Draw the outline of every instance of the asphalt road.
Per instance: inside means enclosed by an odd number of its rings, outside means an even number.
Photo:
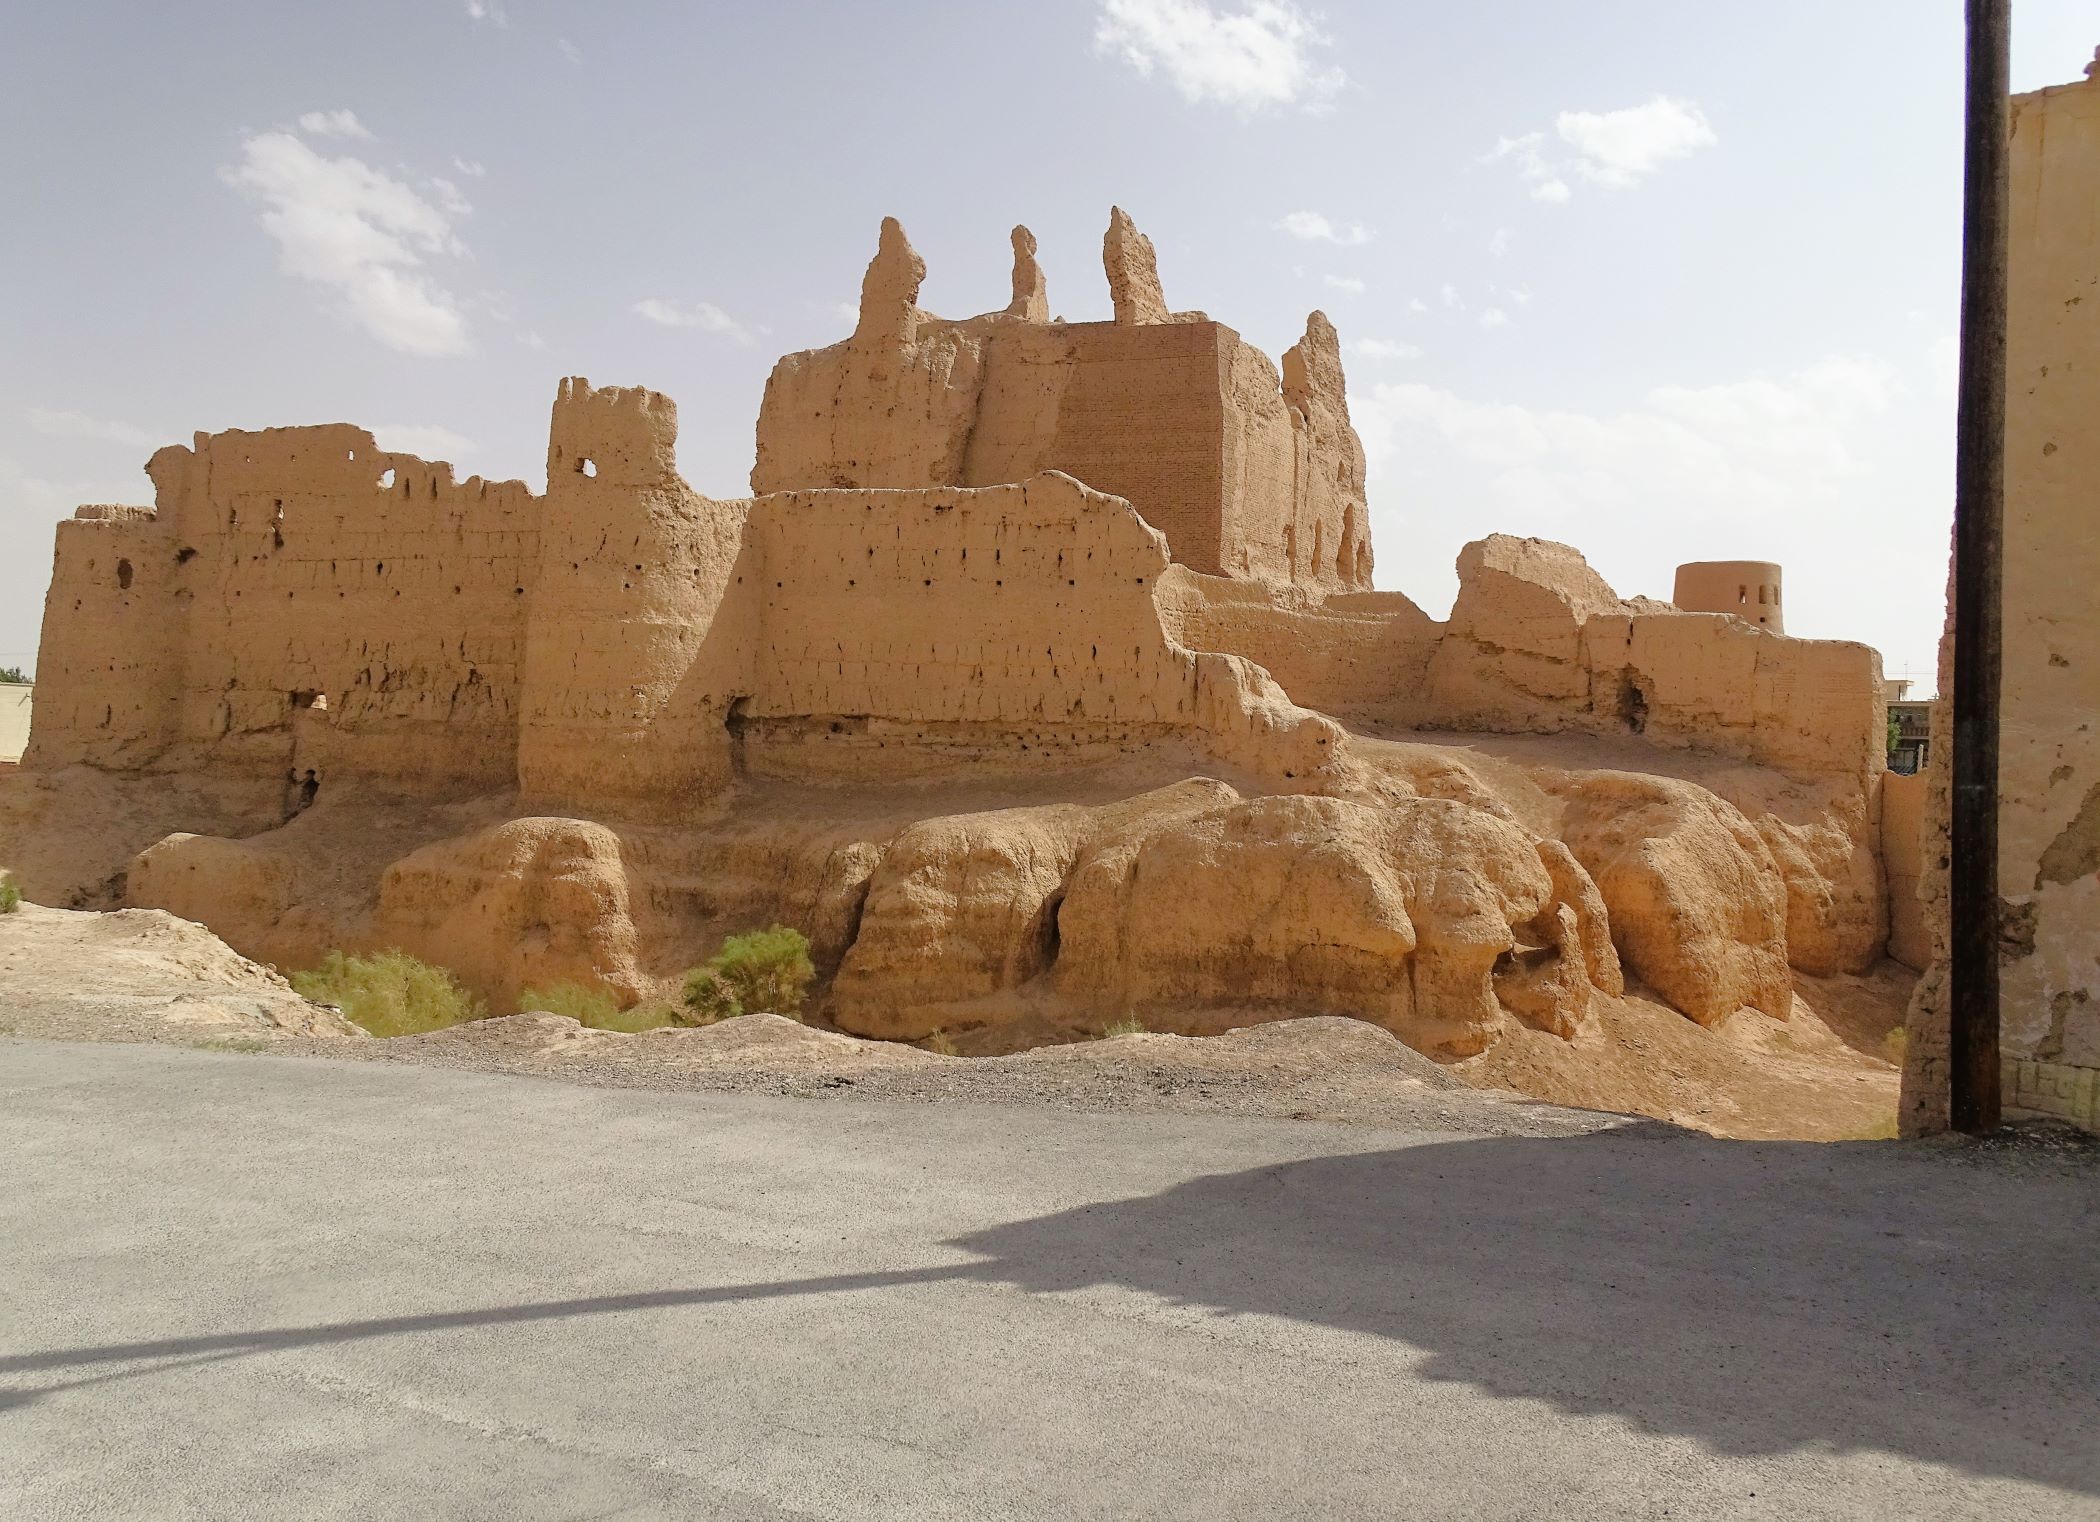
[[[1721,1143],[1645,1125],[1572,1137],[1425,1135],[1300,1123],[606,1091],[522,1078],[260,1056],[0,1041],[0,1514],[10,1518],[959,1518],[2100,1518],[2100,1172],[2087,1163],[1913,1146]]]

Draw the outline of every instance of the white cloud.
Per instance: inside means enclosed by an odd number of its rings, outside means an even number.
[[[671,327],[692,328],[727,336],[740,343],[751,342],[751,333],[720,307],[704,301],[686,304],[661,298],[648,298],[634,304],[630,310],[652,323]]]
[[[471,161],[455,155],[452,160],[453,165],[462,175],[472,178],[480,178],[486,174],[485,166],[480,161]]]
[[[1345,346],[1349,352],[1374,360],[1412,359],[1421,357],[1424,351],[1418,346],[1400,341],[1377,338],[1362,338],[1349,341]]]
[[[1501,258],[1507,255],[1510,245],[1510,232],[1506,229],[1498,229],[1491,237],[1488,244],[1488,250],[1492,257]]]
[[[501,0],[464,0],[466,15],[475,22],[489,21],[498,26],[508,26],[508,18]]]
[[[1440,301],[1446,310],[1465,310],[1466,303],[1454,285],[1445,282],[1440,288]]]
[[[573,65],[581,63],[583,55],[578,47],[567,37],[559,37],[557,41],[557,47],[567,61]]]
[[[517,335],[519,343],[531,350],[539,351],[546,349],[546,340],[536,331],[527,331]]]
[[[1486,330],[1493,330],[1507,327],[1511,320],[1505,311],[1497,307],[1490,307],[1483,310],[1479,317],[1479,325]]]
[[[1359,246],[1371,242],[1373,234],[1361,224],[1337,224],[1322,214],[1307,210],[1291,212],[1274,224],[1275,228],[1303,241],[1322,241],[1342,246]]]
[[[1644,105],[1603,113],[1563,111],[1556,119],[1556,135],[1574,154],[1563,162],[1548,155],[1543,131],[1501,138],[1481,162],[1510,162],[1535,200],[1562,205],[1572,198],[1568,175],[1613,188],[1630,188],[1665,165],[1719,141],[1707,119],[1696,103],[1659,95]]]
[[[441,177],[433,177],[428,183],[441,205],[448,214],[455,216],[464,216],[471,213],[472,207],[454,183]]]
[[[116,444],[127,447],[152,449],[171,441],[169,437],[120,421],[98,419],[77,411],[30,408],[26,415],[33,431],[50,437],[78,439]]]
[[[1366,281],[1356,277],[1328,274],[1323,277],[1323,284],[1330,288],[1349,295],[1356,296],[1363,295],[1367,289]]]
[[[330,112],[313,111],[302,114],[298,119],[299,128],[311,135],[369,141],[373,140],[373,135],[359,120],[351,110],[345,108]]]
[[[1543,152],[1544,135],[1541,131],[1498,140],[1496,147],[1483,157],[1482,162],[1510,161],[1514,164],[1521,180],[1529,186],[1534,199],[1555,204],[1564,203],[1571,197],[1570,189]]]
[[[1428,304],[1419,297],[1409,299],[1408,310],[1414,314],[1426,314],[1431,310]]]
[[[1374,530],[1388,559],[1403,548],[1408,564],[1450,566],[1461,544],[1490,532],[1539,535],[1578,545],[1622,592],[1667,596],[1675,564],[1699,558],[1782,558],[1787,545],[1814,546],[1817,566],[1790,565],[1790,576],[1828,577],[1834,627],[1798,632],[1872,638],[1875,629],[1836,589],[1857,584],[1856,564],[1878,563],[1883,540],[1901,560],[1913,550],[1889,526],[1920,492],[1928,499],[1939,460],[1921,460],[1906,429],[1882,425],[1896,414],[1899,390],[1895,368],[1877,359],[1840,355],[1787,374],[1711,385],[1655,387],[1636,405],[1617,412],[1543,408],[1472,400],[1427,384],[1390,382],[1357,389],[1350,409],[1371,463]],[[1875,615],[1884,629],[1935,626],[1937,597],[1920,598],[1899,579],[1875,591],[1889,610]],[[1920,521],[1922,558],[1944,554],[1945,524]],[[1400,503],[1382,520],[1381,503]],[[1455,585],[1447,575],[1431,592]]]
[[[380,448],[389,452],[415,455],[427,460],[442,460],[456,464],[475,447],[472,442],[454,431],[435,425],[389,424],[375,427],[371,430]]]
[[[244,138],[241,163],[221,169],[220,178],[262,205],[261,225],[278,242],[283,272],[334,289],[350,317],[380,341],[403,352],[432,356],[461,354],[468,349],[467,325],[456,299],[421,268],[430,256],[462,256],[466,251],[453,230],[453,216],[404,183],[354,157],[326,158],[289,133],[267,132]]]
[[[1670,162],[1718,141],[1709,123],[1696,104],[1659,95],[1645,105],[1607,113],[1562,112],[1555,123],[1558,136],[1578,152],[1577,168],[1587,177],[1605,185],[1626,188]]]
[[[1098,52],[1115,54],[1147,79],[1158,69],[1187,102],[1223,104],[1251,114],[1268,108],[1296,106],[1311,111],[1326,110],[1347,80],[1342,68],[1318,62],[1314,53],[1333,44],[1312,15],[1290,0],[1248,0],[1238,9],[1224,12],[1207,0],[1100,0],[1093,45]]]

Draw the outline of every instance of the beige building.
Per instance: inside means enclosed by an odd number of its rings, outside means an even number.
[[[2058,1116],[2100,1130],[2100,727],[2100,622],[2092,612],[2092,589],[2100,580],[2100,225],[2100,79],[2094,66],[2085,82],[2014,97],[2012,108],[2010,273],[1999,874],[2005,914],[2001,1053],[2007,1113]],[[1947,1106],[1947,1017],[1944,996],[1947,767],[1932,767],[1925,850],[1927,917],[1936,924],[1936,958],[1914,1006],[1904,1108],[1906,1126],[1922,1130],[1943,1122]],[[1952,690],[1943,644],[1941,691]]]
[[[0,684],[0,765],[13,765],[20,761],[28,742],[33,686],[26,684]]]

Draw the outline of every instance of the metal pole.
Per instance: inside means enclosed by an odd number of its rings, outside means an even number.
[[[1950,838],[1950,1122],[1956,1130],[1977,1134],[1996,1128],[2000,1118],[2000,1019],[1998,841],[2007,303],[2010,0],[1966,0],[1968,47],[1963,269],[1954,541],[1953,739]]]

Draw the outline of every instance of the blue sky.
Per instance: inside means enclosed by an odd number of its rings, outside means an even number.
[[[16,15],[0,70],[0,188],[10,209],[0,269],[0,664],[32,660],[55,520],[81,500],[149,501],[145,456],[200,429],[350,420],[469,472],[541,481],[547,410],[561,375],[659,388],[681,404],[681,469],[705,493],[744,492],[762,381],[777,354],[841,338],[882,215],[898,215],[931,268],[923,303],[954,316],[1005,304],[1011,224],[1036,231],[1055,312],[1078,321],[1109,313],[1098,248],[1112,202],[1154,238],[1170,302],[1207,311],[1277,356],[1319,306],[1343,333],[1354,415],[1368,445],[1378,581],[1445,613],[1458,546],[1491,531],[1544,534],[1579,546],[1622,592],[1666,596],[1678,560],[1764,557],[1785,563],[1792,632],[1873,641],[1895,671],[1929,672],[1942,606],[1949,507],[1961,124],[1960,0],[1589,0],[1434,5],[1403,0],[1083,0],[740,4],[453,0],[121,6],[74,0]],[[2091,0],[2017,0],[2015,88],[2075,80],[2100,35]]]

